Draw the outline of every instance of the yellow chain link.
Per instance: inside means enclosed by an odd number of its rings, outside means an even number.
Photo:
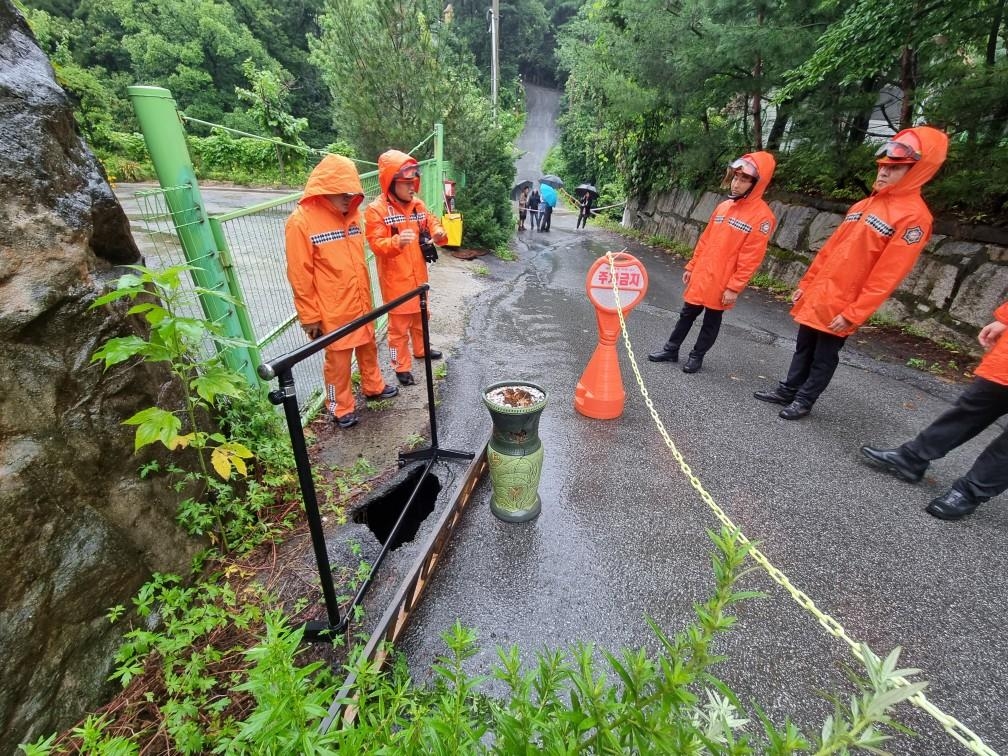
[[[793,585],[786,575],[771,563],[767,557],[750,541],[741,530],[716,503],[692,471],[666,430],[650,398],[637,364],[627,330],[620,299],[613,254],[610,250],[606,255],[609,263],[612,285],[623,338],[631,365],[644,401],[658,430],[682,471],[703,502],[709,507],[720,522],[736,533],[739,541],[749,547],[749,554],[767,573],[770,577],[787,591],[798,605],[810,612],[828,632],[846,642],[854,656],[863,663],[864,659],[859,643],[849,636],[840,622],[819,609],[808,595]],[[965,725],[930,702],[921,692],[907,699],[938,721],[947,732],[969,750],[983,756],[999,756],[982,739]],[[894,680],[897,685],[906,686],[910,684],[906,678],[898,677]]]

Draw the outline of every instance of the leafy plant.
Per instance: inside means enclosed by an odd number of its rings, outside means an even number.
[[[695,607],[695,619],[673,637],[648,620],[659,643],[657,650],[627,649],[614,653],[584,643],[567,650],[545,649],[527,666],[518,647],[497,649],[498,662],[488,675],[468,673],[466,663],[479,652],[477,633],[458,622],[442,635],[448,652],[434,663],[435,684],[417,688],[401,658],[388,670],[360,655],[359,646],[350,665],[356,682],[341,703],[356,709],[354,722],[321,734],[318,727],[337,691],[331,675],[319,662],[300,664],[303,630],[289,625],[270,596],[260,588],[235,589],[225,575],[212,575],[198,587],[184,588],[177,576],[159,575],[134,599],[138,612],[149,623],[157,615],[164,627],[156,632],[145,626],[130,632],[118,658],[116,677],[132,683],[156,661],[165,688],[144,698],[157,711],[157,733],[132,731],[127,724],[92,715],[58,742],[54,735],[20,748],[33,756],[54,753],[133,754],[155,734],[179,753],[467,753],[635,753],[788,754],[811,751],[822,755],[863,750],[881,754],[890,729],[907,731],[890,717],[892,707],[924,690],[926,682],[910,680],[919,670],[898,668],[899,648],[881,659],[862,646],[865,673],[849,675],[857,693],[847,697],[831,696],[834,708],[817,732],[805,734],[790,720],[776,726],[757,705],[751,715],[714,671],[726,661],[717,653],[718,639],[734,627],[733,606],[761,595],[737,586],[749,571],[746,545],[730,529],[712,533],[714,590],[708,599]],[[228,628],[257,628],[249,649],[215,643]],[[368,576],[370,566],[362,560],[350,583]],[[487,693],[491,678],[500,695]],[[763,733],[748,725],[757,718]]]
[[[147,336],[134,335],[109,339],[92,355],[92,361],[103,361],[106,368],[134,359],[166,364],[184,390],[182,409],[174,409],[155,406],[141,410],[123,422],[135,427],[135,452],[151,444],[160,443],[170,450],[192,449],[199,469],[185,478],[199,487],[195,496],[184,500],[180,508],[180,519],[191,532],[197,534],[213,532],[227,551],[229,547],[224,519],[232,500],[229,487],[220,483],[230,480],[233,474],[245,476],[248,471],[246,460],[254,456],[247,446],[206,427],[216,404],[226,398],[236,400],[244,397],[247,385],[241,375],[224,364],[219,351],[240,343],[225,336],[216,324],[184,313],[198,311],[194,299],[195,293],[231,301],[229,297],[219,292],[198,289],[193,293],[183,291],[181,277],[190,266],[174,266],[157,272],[139,266],[130,266],[134,272],[121,276],[114,290],[96,299],[92,308],[125,299],[133,303],[126,314],[144,317],[150,329]],[[217,348],[209,358],[200,361],[197,356],[208,343]]]
[[[498,649],[498,663],[490,675],[507,689],[501,697],[483,693],[487,678],[465,672],[466,662],[478,652],[476,633],[457,622],[443,637],[449,653],[434,664],[436,684],[424,690],[414,688],[404,663],[385,673],[366,660],[355,662],[356,687],[349,696],[357,711],[356,725],[339,730],[338,747],[348,752],[362,752],[380,744],[390,752],[499,753],[644,753],[785,754],[811,750],[819,754],[844,753],[853,749],[878,750],[889,737],[880,727],[902,728],[888,715],[892,707],[924,689],[926,682],[902,683],[918,670],[898,669],[898,648],[881,661],[863,647],[867,678],[851,677],[859,692],[845,704],[840,698],[818,734],[803,734],[790,720],[777,727],[757,708],[765,743],[757,744],[739,700],[712,672],[722,660],[713,650],[715,639],[733,627],[732,605],[759,595],[735,587],[748,571],[745,567],[748,546],[741,545],[730,530],[710,534],[716,548],[713,560],[715,588],[711,599],[696,607],[696,619],[683,631],[670,638],[653,621],[648,622],[661,644],[656,654],[630,649],[614,654],[582,643],[567,651],[548,649],[540,652],[532,666],[525,667],[518,648]]]

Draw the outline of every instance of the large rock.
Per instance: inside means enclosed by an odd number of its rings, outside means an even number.
[[[131,430],[120,423],[132,413],[154,404],[170,387],[166,373],[142,365],[103,370],[89,361],[96,347],[107,338],[134,332],[119,308],[88,309],[119,273],[114,266],[140,261],[125,215],[113,195],[100,166],[77,135],[71,105],[24,21],[8,0],[0,0],[0,544],[0,752],[13,753],[17,743],[71,724],[108,694],[111,655],[123,631],[104,618],[108,607],[127,601],[152,571],[184,568],[195,547],[174,525],[174,498],[138,478]]]

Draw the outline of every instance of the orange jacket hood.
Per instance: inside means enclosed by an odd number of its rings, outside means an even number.
[[[932,179],[946,159],[948,148],[948,137],[944,132],[931,127],[921,126],[901,131],[892,138],[893,141],[900,141],[900,136],[911,131],[921,143],[921,159],[915,163],[902,179],[893,185],[884,188],[873,194],[879,195],[886,194],[902,194],[919,193],[921,189],[928,181]]]
[[[744,198],[736,201],[757,201],[761,199],[771,180],[775,169],[776,163],[775,159],[771,153],[763,151],[743,155],[742,158],[750,160],[756,164],[759,174],[759,178],[752,190]]]
[[[352,160],[341,155],[329,154],[314,168],[306,183],[302,201],[333,194],[356,194],[350,205],[348,216],[353,216],[356,212],[364,198],[363,188],[356,168]]]
[[[397,150],[388,150],[380,155],[378,159],[378,172],[379,184],[383,193],[388,194],[395,176],[407,163],[417,163],[416,159],[409,155]],[[419,180],[415,184],[414,191],[419,191]]]

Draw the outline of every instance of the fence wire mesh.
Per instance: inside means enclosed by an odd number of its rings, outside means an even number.
[[[231,289],[239,298],[248,316],[248,340],[253,342],[266,360],[286,353],[304,344],[305,338],[298,321],[286,270],[284,226],[303,193],[297,192],[239,210],[207,216],[220,249],[208,253],[220,256],[231,282]],[[176,265],[192,264],[199,260],[187,259],[179,235],[188,226],[203,222],[202,210],[189,185],[137,192],[134,196],[138,211],[132,222],[134,234],[148,267],[159,270]],[[308,416],[314,413],[322,402],[324,388],[322,374],[323,352],[298,364],[293,370],[302,414]],[[419,160],[423,178],[420,194],[432,215],[440,215],[442,208],[442,182],[452,172],[446,163],[442,168],[435,159]],[[377,170],[361,174],[365,205],[380,194]],[[366,253],[371,280],[373,305],[383,304],[374,256],[368,248]],[[206,317],[196,298],[194,283],[187,279],[187,286],[193,295],[185,316]],[[387,315],[375,322],[377,338],[383,339],[387,330]],[[205,344],[201,357],[212,355],[212,345]]]
[[[220,228],[219,236],[226,248],[226,257],[242,293],[254,332],[252,336],[265,360],[282,355],[304,344],[305,337],[298,321],[290,286],[286,276],[285,222],[303,194],[299,192],[236,211],[211,217],[211,222]],[[293,371],[302,414],[312,414],[322,401],[323,386],[322,369],[324,354],[320,352],[297,365]],[[368,248],[366,254],[371,282],[373,304],[378,307],[383,303],[374,256]],[[366,204],[375,198],[380,190],[376,171],[361,175]],[[387,329],[387,315],[375,322],[377,339],[383,338]]]
[[[160,189],[144,190],[134,194],[138,212],[129,214],[131,221],[131,231],[143,257],[143,265],[153,270],[162,270],[175,266],[192,264],[186,257],[179,235],[181,229],[199,224],[201,220],[201,214],[189,185]],[[181,288],[182,297],[176,314],[197,319],[207,318],[191,276],[183,276]],[[203,343],[197,356],[202,361],[215,355],[215,346],[208,340]]]

